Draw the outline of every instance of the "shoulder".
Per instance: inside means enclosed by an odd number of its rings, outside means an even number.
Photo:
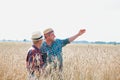
[[[67,38],[65,39],[56,39],[55,42],[60,43],[64,43],[65,42],[69,43],[69,39]]]
[[[35,48],[34,47],[30,47],[27,52],[29,56],[30,55],[35,51]]]
[[[55,39],[56,44],[57,43],[61,43],[62,40],[60,39]]]

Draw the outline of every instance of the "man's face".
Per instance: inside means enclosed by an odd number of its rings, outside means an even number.
[[[55,31],[51,32],[46,35],[45,35],[47,40],[54,41],[55,36],[54,32]]]
[[[55,35],[53,31],[51,34],[50,32],[50,39],[53,41],[55,37]]]

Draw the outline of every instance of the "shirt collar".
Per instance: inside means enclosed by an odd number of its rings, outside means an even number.
[[[33,47],[37,50],[39,50],[39,48],[38,48],[34,45],[31,46]]]
[[[51,47],[55,42],[55,40],[54,40],[51,45],[47,45],[46,41],[44,41],[44,45],[47,47]]]

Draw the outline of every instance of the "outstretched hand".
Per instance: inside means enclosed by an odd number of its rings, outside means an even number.
[[[78,33],[79,36],[86,32],[86,29],[80,29],[80,31]]]
[[[84,33],[85,33],[86,30],[84,29],[80,29],[78,33],[73,36],[72,35],[69,39],[69,42],[72,42],[73,41],[78,37]]]

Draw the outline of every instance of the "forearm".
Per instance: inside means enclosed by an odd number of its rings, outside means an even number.
[[[81,35],[77,34],[73,36],[72,35],[69,39],[69,42],[71,42],[75,40],[75,39]]]

